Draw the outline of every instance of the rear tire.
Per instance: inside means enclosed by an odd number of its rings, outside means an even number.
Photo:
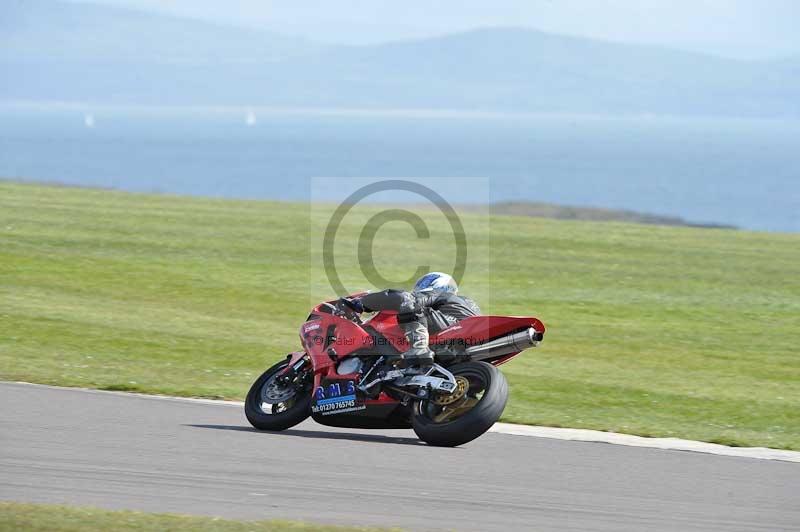
[[[437,407],[428,401],[417,401],[414,405],[412,420],[413,428],[418,437],[430,445],[436,446],[453,447],[464,444],[475,439],[485,433],[500,417],[508,400],[508,385],[504,376],[497,368],[486,362],[476,361],[459,364],[448,368],[456,377],[461,376],[470,380],[470,389],[477,389],[484,386],[479,402],[469,410],[455,419],[439,422],[432,419]]]
[[[303,387],[294,390],[294,395],[287,389],[286,394],[287,398],[285,402],[275,404],[268,401],[265,395],[275,376],[288,365],[288,361],[282,361],[264,372],[251,387],[245,400],[245,414],[252,426],[260,430],[271,431],[280,431],[285,430],[300,423],[310,416],[311,410],[311,393]],[[265,405],[269,407],[269,413],[265,409]]]

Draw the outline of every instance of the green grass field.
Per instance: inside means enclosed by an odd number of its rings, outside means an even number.
[[[274,520],[264,521],[237,521],[206,517],[201,517],[166,514],[155,514],[127,511],[110,511],[91,508],[80,508],[50,505],[0,502],[0,531],[83,532],[98,531],[143,532],[148,531],[195,532],[376,532],[389,529],[338,527],[304,523]]]
[[[544,344],[503,367],[513,390],[504,421],[618,431],[643,435],[679,437],[739,445],[800,449],[800,235],[552,220],[506,216],[487,218],[474,214],[465,217],[476,266],[462,288],[481,302],[485,313],[538,315],[549,327]],[[297,332],[313,301],[330,296],[309,267],[325,216],[322,209],[296,204],[192,198],[0,183],[0,378],[71,386],[240,399],[263,368],[298,347]],[[379,270],[387,276],[407,274],[426,258],[433,268],[443,268],[427,243],[408,242],[408,226],[391,223],[380,230],[376,253]],[[369,211],[349,216],[337,239],[354,243]],[[353,282],[360,274],[352,269],[341,272],[346,282]],[[431,241],[449,228],[435,225]]]

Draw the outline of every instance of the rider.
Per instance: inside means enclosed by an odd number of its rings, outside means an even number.
[[[345,302],[355,310],[368,312],[390,310],[398,312],[398,322],[402,328],[410,345],[410,349],[400,354],[400,367],[433,365],[434,355],[429,346],[429,333],[435,334],[467,317],[479,315],[481,310],[473,300],[459,295],[456,281],[449,274],[438,272],[431,272],[420,278],[411,292],[390,289],[379,292],[367,294],[356,299]]]

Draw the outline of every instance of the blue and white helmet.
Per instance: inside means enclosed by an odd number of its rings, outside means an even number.
[[[442,292],[455,294],[459,291],[457,284],[453,277],[445,273],[439,272],[431,272],[420,278],[416,283],[413,289],[413,293],[442,293]]]

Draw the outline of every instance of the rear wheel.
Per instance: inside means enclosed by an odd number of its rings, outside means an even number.
[[[283,378],[281,374],[283,369],[287,367],[289,361],[282,361],[264,372],[251,387],[245,401],[245,414],[252,426],[260,430],[279,431],[287,429],[301,422],[310,416],[311,394],[310,389],[311,385],[307,378],[301,375],[287,382]]]
[[[500,417],[505,407],[508,397],[508,387],[506,379],[497,368],[485,362],[476,361],[460,364],[447,368],[456,376],[457,388],[453,394],[417,401],[414,405],[412,421],[414,430],[420,439],[431,445],[453,447],[469,442],[486,432]]]

